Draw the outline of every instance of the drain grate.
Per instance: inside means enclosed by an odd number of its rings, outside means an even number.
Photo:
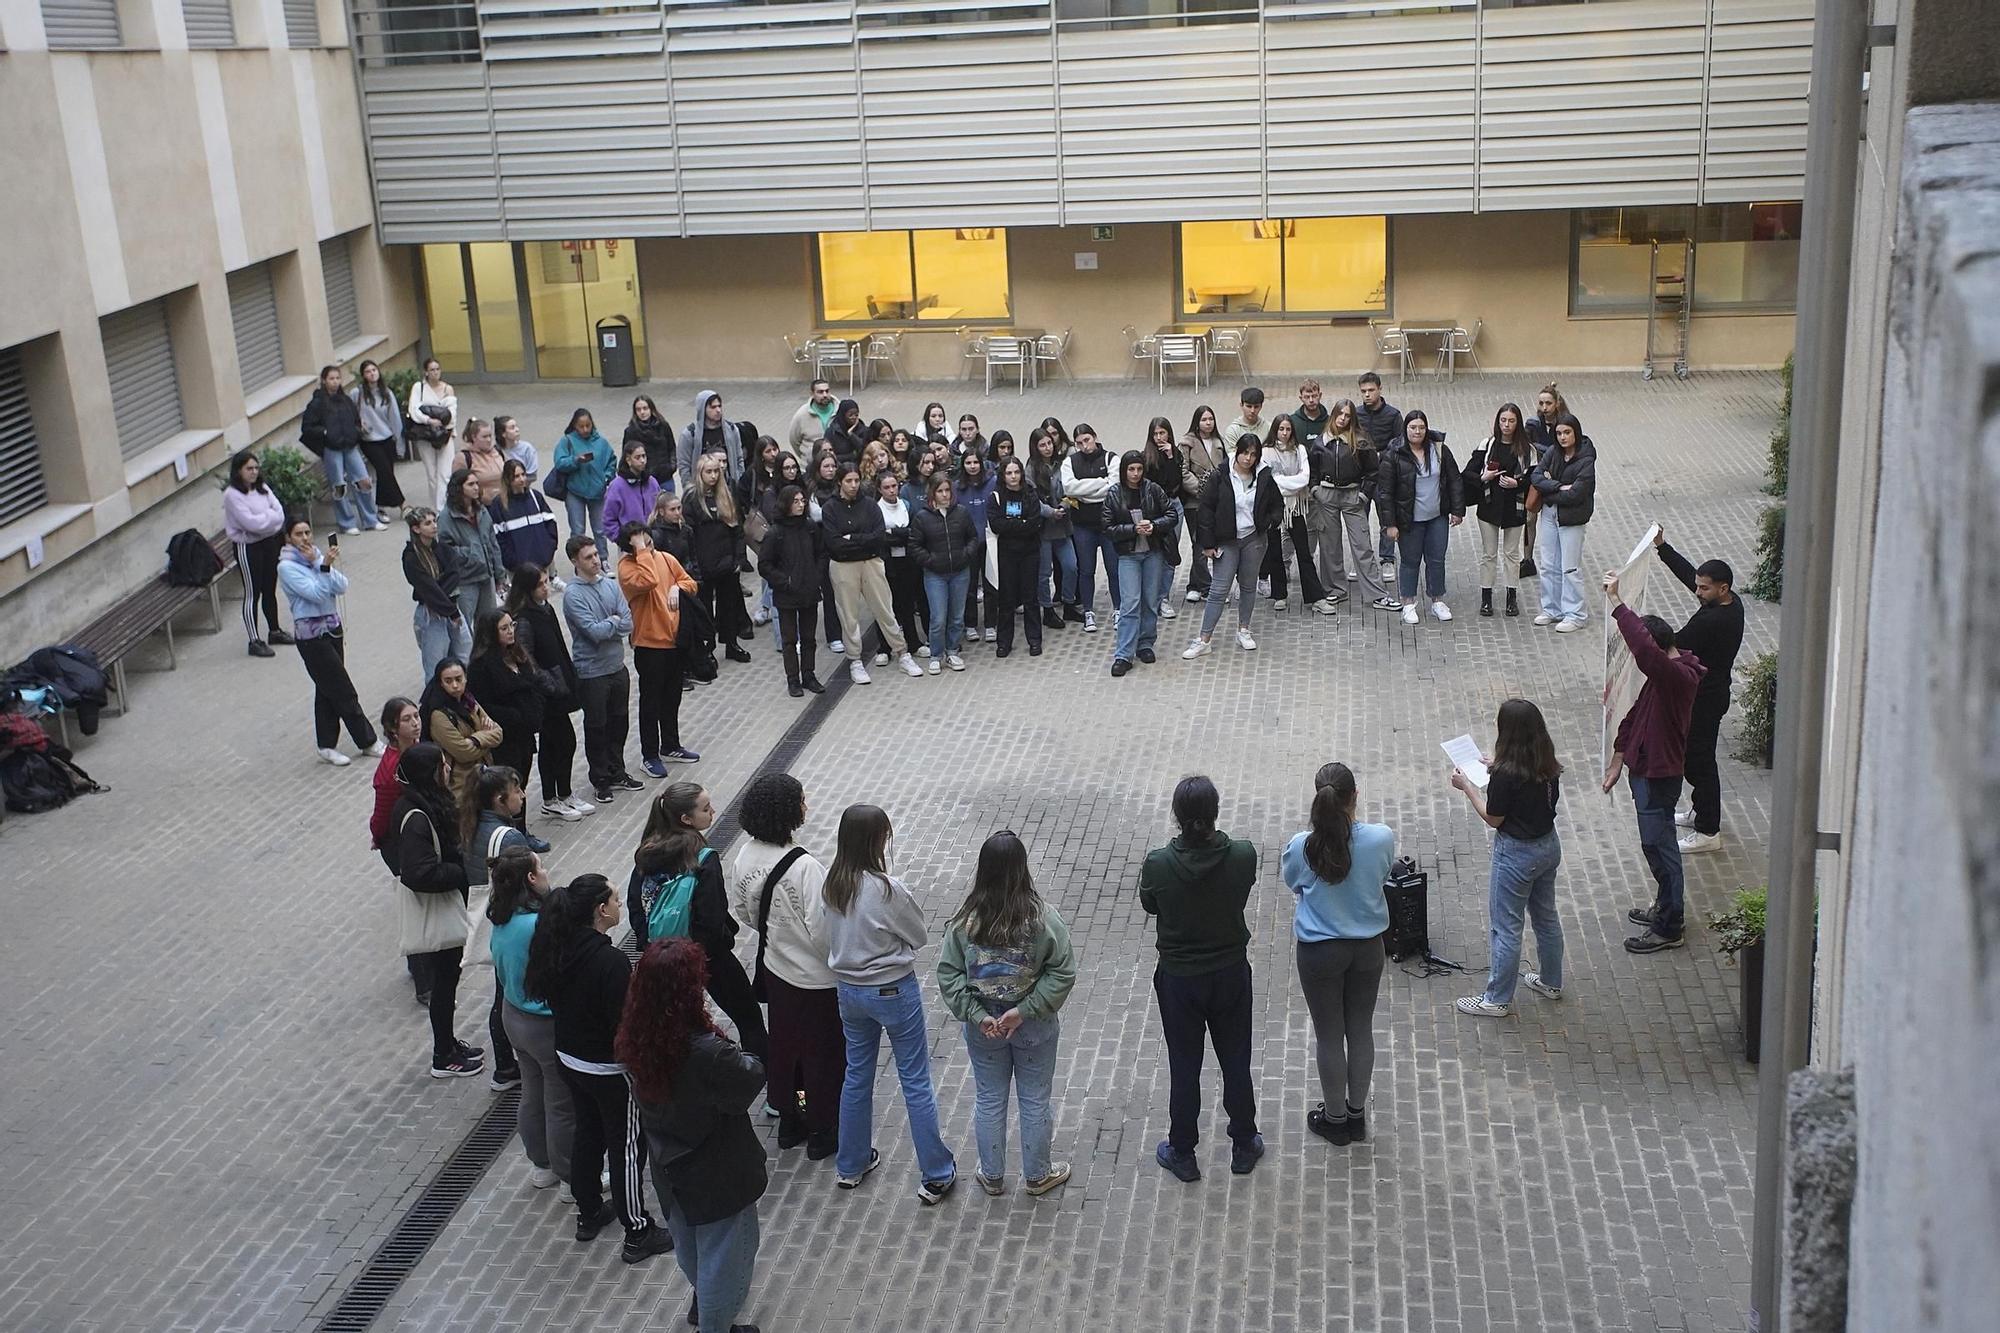
[[[518,1087],[497,1095],[491,1105],[372,1256],[336,1306],[318,1324],[319,1333],[360,1333],[371,1326],[397,1290],[443,1232],[447,1224],[515,1135],[520,1092]]]

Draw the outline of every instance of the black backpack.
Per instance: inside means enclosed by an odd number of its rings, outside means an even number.
[[[107,790],[71,761],[68,749],[52,743],[44,750],[14,749],[0,761],[0,788],[4,788],[6,810],[21,813],[34,813],[61,807],[79,795]]]
[[[209,541],[197,530],[190,528],[175,534],[167,544],[167,565],[163,578],[172,586],[206,588],[222,571],[222,563]]]

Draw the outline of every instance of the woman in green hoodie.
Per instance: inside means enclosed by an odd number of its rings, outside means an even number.
[[[989,1196],[1004,1193],[1009,1087],[1013,1087],[1020,1106],[1023,1172],[1027,1193],[1039,1196],[1065,1183],[1072,1173],[1068,1162],[1051,1162],[1052,1093],[1059,1028],[1057,1013],[1074,985],[1075,964],[1066,923],[1035,891],[1024,843],[1009,829],[991,835],[981,847],[971,893],[945,930],[938,966],[939,989],[946,1005],[962,1022],[976,1089],[975,1132],[980,1162],[975,1179]]]

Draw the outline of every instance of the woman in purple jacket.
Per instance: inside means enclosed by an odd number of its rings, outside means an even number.
[[[661,490],[661,483],[648,473],[648,454],[645,445],[636,438],[628,438],[624,443],[616,474],[609,484],[605,497],[603,515],[606,533],[616,540],[627,524],[636,523],[643,527],[649,522],[655,501]]]
[[[259,458],[252,450],[242,449],[232,458],[223,498],[226,535],[236,547],[239,566],[247,582],[241,608],[250,655],[267,658],[275,656],[270,644],[291,645],[293,638],[279,627],[277,604],[278,561],[283,545],[284,510],[282,502],[261,478]],[[259,633],[259,608],[270,628],[268,640]]]

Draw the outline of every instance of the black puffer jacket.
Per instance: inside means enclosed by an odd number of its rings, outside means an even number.
[[[1518,451],[1494,445],[1490,440],[1481,444],[1468,458],[1462,473],[1463,495],[1468,507],[1474,508],[1481,522],[1504,529],[1524,526],[1527,518],[1525,499],[1528,491],[1527,480],[1533,464],[1522,460]],[[1493,467],[1501,475],[1489,484],[1482,479],[1490,457],[1493,461]],[[1506,477],[1513,477],[1519,484],[1510,489],[1499,484]],[[1534,451],[1531,446],[1528,451],[1531,459]]]
[[[1121,555],[1132,553],[1137,549],[1139,536],[1131,511],[1136,509],[1146,519],[1154,524],[1150,549],[1163,551],[1176,542],[1181,515],[1179,507],[1157,483],[1143,479],[1137,493],[1115,484],[1103,502],[1103,531]]]
[[[1535,469],[1531,483],[1542,495],[1544,509],[1554,509],[1561,527],[1579,526],[1589,522],[1594,512],[1595,471],[1596,451],[1587,434],[1581,440],[1574,456],[1566,460],[1560,447],[1549,449]]]
[[[1418,467],[1414,452],[1406,445],[1383,453],[1378,467],[1376,502],[1380,522],[1384,527],[1407,528],[1415,521]],[[1463,517],[1465,510],[1461,470],[1449,447],[1433,438],[1429,449],[1439,482],[1440,516]]]
[[[745,534],[741,523],[730,525],[712,514],[706,515],[688,511],[692,526],[692,553],[702,581],[736,574],[743,567],[746,544]]]
[[[316,389],[301,418],[300,442],[318,457],[329,449],[339,450],[360,444],[361,429],[358,405],[344,392],[330,393],[323,388]]]
[[[1212,469],[1202,486],[1195,513],[1195,530],[1198,545],[1207,550],[1216,550],[1236,538],[1236,505],[1232,467]],[[1271,473],[1266,468],[1258,470],[1253,508],[1253,524],[1256,532],[1268,534],[1279,526],[1283,517],[1283,498]]]
[[[770,527],[759,550],[759,572],[771,588],[774,602],[781,610],[810,610],[819,600],[821,592],[821,570],[826,556],[820,528],[804,515],[778,518]]]
[[[886,545],[886,526],[878,502],[871,496],[859,495],[852,501],[843,499],[837,494],[821,503],[821,522],[826,558],[835,563],[856,563],[881,556]]]
[[[1025,485],[1020,491],[997,489],[990,494],[987,505],[987,523],[1003,549],[1015,550],[1038,545],[1044,523],[1043,502],[1034,487]]]
[[[927,504],[914,511],[911,526],[911,552],[925,572],[949,575],[972,568],[980,558],[980,545],[971,517],[963,506],[955,503],[942,512]]]

